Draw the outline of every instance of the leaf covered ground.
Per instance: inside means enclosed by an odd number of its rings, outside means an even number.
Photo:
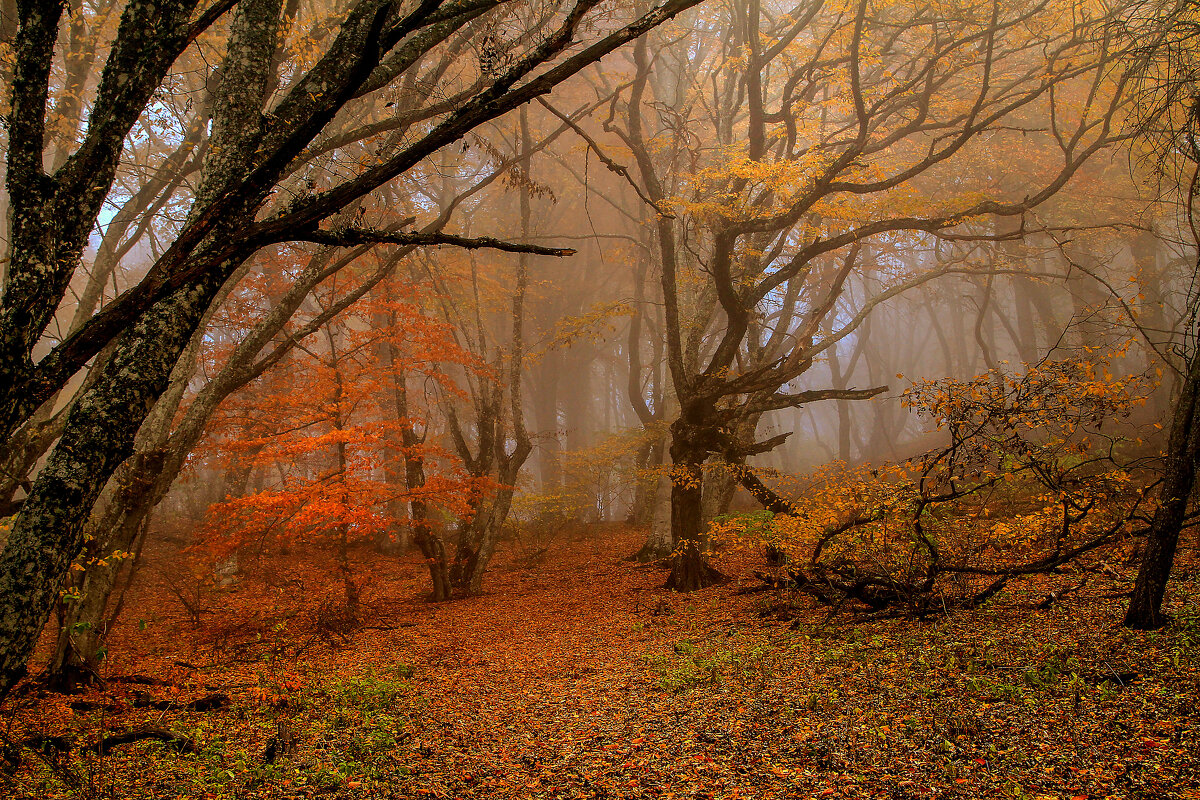
[[[662,570],[621,560],[639,545],[640,531],[607,528],[576,533],[543,551],[516,545],[501,553],[482,597],[442,604],[422,602],[426,577],[417,559],[361,553],[358,567],[367,609],[354,626],[337,617],[327,565],[293,555],[255,561],[233,586],[189,585],[169,553],[157,553],[112,636],[105,688],[63,697],[28,683],[4,709],[5,766],[0,793],[13,797],[250,798],[893,798],[1200,798],[1200,566],[1187,546],[1168,600],[1173,626],[1156,633],[1128,632],[1118,625],[1133,572],[1122,560],[1013,587],[980,610],[927,619],[863,620],[850,608],[836,615],[804,598],[782,615],[777,593],[756,591],[753,555],[722,562],[732,582],[687,596],[664,592]],[[177,736],[97,747],[104,737],[153,728]],[[1039,610],[1047,592],[1079,586],[1084,586]]]

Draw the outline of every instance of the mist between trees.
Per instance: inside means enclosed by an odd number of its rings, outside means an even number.
[[[4,78],[3,295],[0,301],[0,506],[6,538],[0,562],[0,692],[47,665],[28,662],[40,636],[51,638],[49,676],[63,687],[91,681],[148,548],[175,554],[180,602],[200,584],[234,581],[244,563],[279,547],[330,554],[331,619],[352,627],[364,601],[351,554],[420,552],[433,602],[482,593],[497,546],[551,547],[562,526],[626,521],[646,531],[637,559],[662,562],[664,584],[685,593],[723,579],[713,548],[765,546],[764,579],[805,591],[834,608],[853,602],[887,613],[944,613],[985,602],[1007,584],[1101,550],[1146,541],[1127,624],[1156,628],[1180,530],[1187,524],[1197,448],[1195,169],[1192,4],[1037,2],[642,2],[195,0],[5,0],[0,18],[0,69]],[[978,524],[1002,496],[1016,514],[1003,523]]]

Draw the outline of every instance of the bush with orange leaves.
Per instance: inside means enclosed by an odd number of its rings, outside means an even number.
[[[1028,365],[1022,374],[987,373],[968,380],[916,381],[904,394],[904,403],[946,435],[947,445],[905,462],[874,467],[834,465],[773,494],[793,513],[761,513],[723,518],[714,523],[713,536],[736,546],[763,546],[777,568],[774,574],[759,573],[767,582],[803,591],[837,607],[853,599],[873,609],[923,614],[980,605],[1015,578],[1047,572],[1132,535],[1147,519],[1149,500],[1139,440],[1128,420],[1132,410],[1144,402],[1153,384],[1145,375],[1114,377],[1103,362],[1061,361]],[[782,500],[784,492],[803,501]]]

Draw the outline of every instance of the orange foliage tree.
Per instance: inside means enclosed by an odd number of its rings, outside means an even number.
[[[467,474],[455,458],[415,430],[429,430],[428,409],[408,401],[408,380],[418,377],[438,394],[462,394],[446,370],[454,364],[471,371],[483,368],[455,343],[450,327],[426,314],[417,300],[421,287],[393,279],[342,315],[323,323],[318,337],[293,349],[289,356],[225,404],[213,425],[212,446],[241,471],[252,465],[275,477],[269,484],[241,496],[230,496],[211,506],[204,539],[216,552],[229,552],[269,538],[329,547],[334,551],[348,610],[356,608],[360,595],[351,570],[349,548],[355,541],[375,540],[412,524],[418,544],[431,561],[436,593],[441,566],[428,543],[433,535],[428,510],[439,509],[450,517],[470,518],[473,506],[493,488],[488,480]],[[337,274],[313,295],[315,315],[338,300],[341,279]],[[394,466],[421,464],[419,481],[412,472]],[[303,326],[302,316],[291,324]]]

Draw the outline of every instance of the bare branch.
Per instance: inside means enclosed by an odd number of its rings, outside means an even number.
[[[441,233],[391,232],[359,228],[346,228],[334,231],[311,228],[295,232],[291,238],[296,241],[306,241],[329,246],[346,247],[355,247],[367,244],[413,246],[453,246],[468,249],[493,249],[507,252],[562,257],[574,255],[577,251],[569,248],[551,248],[538,245],[511,242],[490,237],[464,237]]]

